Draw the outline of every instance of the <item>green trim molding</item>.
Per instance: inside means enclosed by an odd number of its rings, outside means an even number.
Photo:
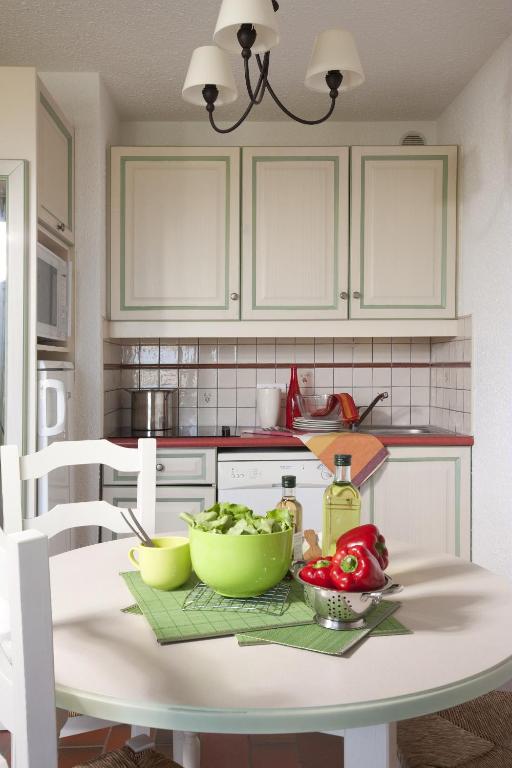
[[[447,211],[448,189],[448,155],[414,155],[367,155],[361,157],[361,171],[360,228],[360,309],[395,309],[399,310],[412,309],[446,309],[447,281]],[[393,161],[401,162],[409,161],[438,161],[442,163],[443,172],[442,189],[442,229],[441,238],[442,242],[441,259],[441,304],[402,304],[398,305],[390,304],[373,304],[365,303],[365,205],[366,183],[366,162]]]
[[[174,473],[170,467],[165,471],[157,474],[157,486],[191,484],[202,480],[204,484],[208,484],[206,473],[206,453],[202,452],[194,453],[190,452],[184,453],[165,453],[159,450],[156,457],[157,463],[164,459],[172,460],[180,458],[183,459],[199,459],[201,464],[200,474],[192,475],[181,475]],[[113,479],[112,483],[103,482],[104,487],[112,487],[122,485],[126,486],[132,483],[135,487],[137,480],[137,474],[125,473],[113,469],[112,473]],[[165,479],[166,482],[161,482]]]
[[[67,144],[67,165],[68,181],[67,196],[68,200],[67,205],[67,218],[66,225],[71,232],[73,228],[73,137],[44,95],[40,92],[40,102],[42,106],[48,114],[56,126],[58,130],[62,133],[66,140]],[[45,210],[59,222],[61,218],[45,206],[41,205]]]
[[[231,156],[176,156],[172,155],[164,156],[151,156],[123,156],[119,158],[120,168],[120,309],[124,311],[185,310],[203,311],[228,309],[229,303],[230,233],[231,217],[230,203],[231,187]],[[224,304],[197,306],[172,304],[158,305],[138,305],[128,304],[126,300],[126,171],[128,163],[155,162],[199,162],[225,163],[225,257],[224,280]]]
[[[339,164],[339,157],[327,155],[323,156],[264,156],[252,157],[252,250],[251,256],[252,280],[252,309],[265,311],[272,310],[282,311],[299,310],[305,311],[338,309],[339,237]],[[333,164],[334,173],[333,178],[334,233],[333,273],[332,288],[333,292],[332,303],[327,305],[312,305],[306,307],[302,305],[269,305],[261,306],[257,305],[256,290],[257,279],[256,270],[257,261],[256,257],[257,239],[257,167],[258,163],[277,163],[293,162],[329,162]]]

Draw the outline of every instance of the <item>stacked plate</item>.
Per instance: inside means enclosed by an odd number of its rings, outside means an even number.
[[[343,423],[341,419],[314,418],[300,417],[294,418],[293,426],[296,430],[308,432],[334,432],[343,430]]]

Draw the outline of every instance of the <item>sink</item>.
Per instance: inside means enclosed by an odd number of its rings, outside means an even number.
[[[364,423],[358,431],[361,433],[387,435],[433,435],[454,434],[447,430],[436,426],[424,425],[419,426],[415,425],[371,425],[365,426]]]

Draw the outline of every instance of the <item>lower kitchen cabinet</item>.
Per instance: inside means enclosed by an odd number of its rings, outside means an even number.
[[[399,539],[432,551],[443,552],[470,559],[471,553],[471,448],[456,446],[419,446],[415,447],[390,447],[388,461],[362,488],[362,513],[364,522],[374,522],[389,539]]]
[[[187,487],[173,486],[159,486],[156,490],[156,533],[174,532],[187,529],[186,523],[179,518],[180,513],[185,512],[196,514],[214,504],[216,500],[215,488],[206,486]],[[130,507],[136,507],[136,485],[126,486],[103,487],[102,498],[115,506],[123,508]]]

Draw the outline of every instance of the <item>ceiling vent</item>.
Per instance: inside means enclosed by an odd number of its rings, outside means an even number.
[[[404,146],[413,146],[426,145],[426,141],[424,136],[417,132],[409,132],[402,137],[400,144]]]

